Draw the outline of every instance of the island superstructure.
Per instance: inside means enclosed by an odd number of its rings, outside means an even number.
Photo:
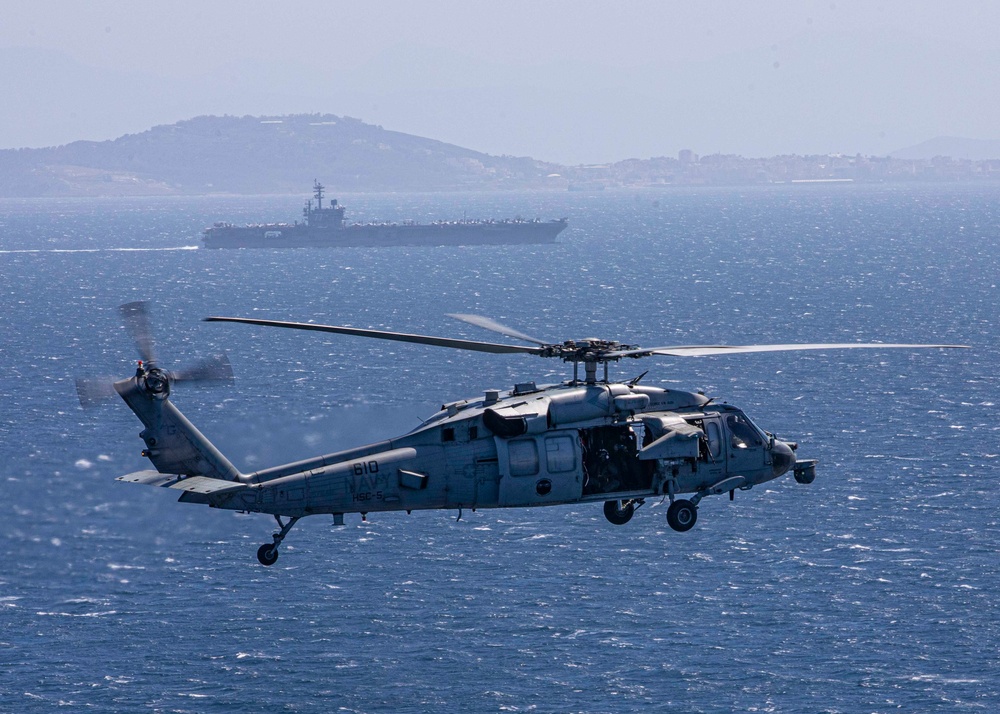
[[[317,247],[416,246],[492,245],[553,243],[559,233],[567,227],[567,219],[550,220],[524,219],[436,221],[431,223],[401,222],[348,223],[344,219],[345,208],[332,198],[327,206],[323,205],[325,187],[317,181],[313,184],[314,193],[303,209],[304,222],[255,224],[242,226],[219,222],[203,231],[204,248],[292,248]]]

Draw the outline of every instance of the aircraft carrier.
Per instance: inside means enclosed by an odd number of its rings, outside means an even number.
[[[303,210],[304,222],[258,224],[242,226],[219,222],[204,230],[202,240],[205,248],[288,248],[398,246],[442,246],[536,244],[553,243],[558,234],[567,227],[567,219],[542,221],[521,219],[440,221],[424,224],[413,222],[346,223],[344,219],[344,207],[339,205],[336,199],[331,199],[328,206],[323,205],[324,187],[317,181],[314,185],[315,206],[310,199]]]

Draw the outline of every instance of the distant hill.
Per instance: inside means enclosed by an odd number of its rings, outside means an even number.
[[[497,157],[437,141],[383,129],[352,118],[329,115],[296,115],[268,117],[200,117],[103,142],[79,141],[55,148],[0,150],[0,196],[117,195],[300,193],[309,191],[314,178],[322,181],[333,192],[452,190],[544,186],[547,176],[559,167],[529,158]]]
[[[1000,140],[988,140],[953,137],[936,137],[916,145],[895,151],[889,155],[893,158],[911,160],[931,159],[937,157],[950,157],[956,159],[979,161],[1000,159]]]
[[[315,178],[325,184],[331,195],[360,192],[538,189],[600,190],[606,187],[659,187],[675,185],[742,185],[826,181],[1000,181],[1000,157],[1000,142],[942,138],[925,142],[885,158],[834,154],[748,159],[740,156],[713,154],[700,157],[687,150],[677,156],[630,159],[603,165],[562,166],[525,157],[494,156],[438,141],[384,129],[353,118],[313,114],[265,117],[203,116],[106,141],[80,141],[52,148],[0,150],[0,197],[250,194],[302,194],[309,191]]]

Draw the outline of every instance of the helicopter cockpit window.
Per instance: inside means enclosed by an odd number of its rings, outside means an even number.
[[[758,432],[743,415],[731,414],[727,417],[727,425],[731,434],[731,443],[733,448],[748,448],[761,446],[763,442]]]
[[[576,466],[573,444],[573,440],[568,436],[557,436],[545,438],[545,443],[547,463],[547,468],[549,473],[556,473],[570,471],[574,470]]]
[[[509,468],[511,476],[526,476],[537,475],[539,468],[539,460],[536,442],[532,439],[522,439],[508,442],[508,452]]]

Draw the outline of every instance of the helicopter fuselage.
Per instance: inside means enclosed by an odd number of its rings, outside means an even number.
[[[185,492],[180,500],[224,508],[290,517],[406,510],[544,506],[589,501],[631,501],[659,495],[720,493],[754,486],[782,475],[794,467],[793,447],[758,429],[738,407],[713,403],[702,394],[622,383],[571,383],[540,388],[528,382],[502,396],[493,390],[480,399],[449,403],[417,429],[401,437],[240,476],[241,488],[218,493]]]

